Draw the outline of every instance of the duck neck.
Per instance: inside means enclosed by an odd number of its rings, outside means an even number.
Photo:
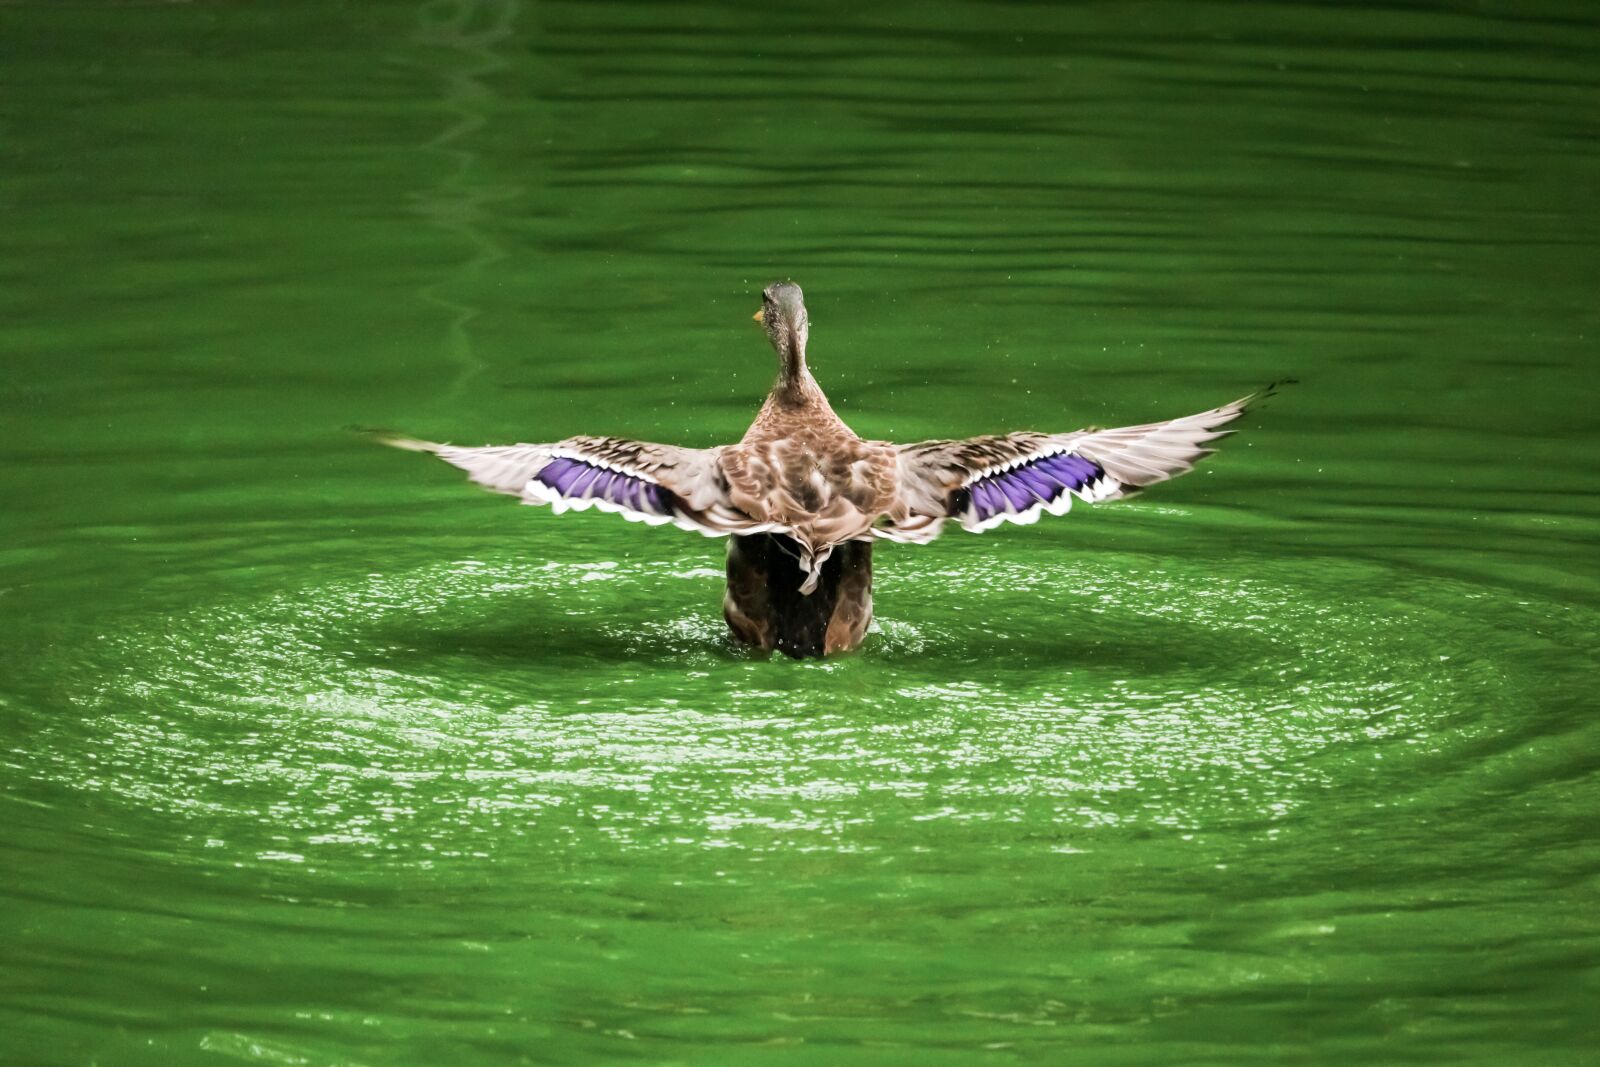
[[[773,394],[785,400],[798,401],[806,399],[817,391],[816,383],[810,374],[805,360],[804,341],[791,332],[778,347],[779,365],[779,376]]]

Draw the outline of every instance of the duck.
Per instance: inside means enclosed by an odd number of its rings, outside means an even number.
[[[469,447],[380,433],[383,444],[437,456],[483,488],[561,513],[593,509],[650,525],[671,525],[727,541],[723,616],[735,642],[803,660],[848,652],[862,645],[872,621],[872,546],[879,541],[927,545],[951,525],[972,533],[1066,514],[1075,502],[1107,504],[1190,471],[1253,403],[1274,391],[1278,383],[1221,406],[1175,419],[1109,429],[1085,428],[1063,433],[1026,431],[904,444],[861,438],[838,416],[807,364],[809,319],[800,285],[786,280],[765,287],[756,315],[778,359],[777,379],[744,436],[736,443],[697,449],[610,436],[577,436],[551,443]]]

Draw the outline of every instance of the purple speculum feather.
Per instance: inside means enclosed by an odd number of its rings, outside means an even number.
[[[1004,497],[994,487],[989,479],[983,479],[969,487],[973,504],[980,519],[987,518],[1005,510]]]
[[[629,483],[625,488],[619,487],[623,495],[621,502],[627,506],[643,511],[651,510],[652,502],[649,492],[652,484],[640,479],[630,479]]]
[[[1032,506],[1035,502],[1035,497],[1028,487],[1016,473],[1012,471],[996,479],[994,484],[1006,497],[1014,509],[1020,512]]]
[[[636,476],[569,457],[555,457],[538,472],[534,479],[565,497],[576,499],[599,499],[631,509],[659,514],[670,514],[672,510],[670,493],[662,487]]]
[[[1101,477],[1104,472],[1099,465],[1083,457],[1067,453],[1057,453],[1002,471],[984,476],[967,487],[977,519],[983,522],[1008,510],[1020,512],[1039,504],[1054,501],[1062,492],[1078,490]]]
[[[643,482],[636,478],[625,475],[620,475],[611,485],[608,495],[613,502],[622,506],[638,510],[642,507],[640,498]]]
[[[631,508],[638,508],[638,495],[639,487],[642,483],[639,479],[621,472],[617,472],[605,492],[606,498],[612,503]]]
[[[617,477],[627,477],[611,470],[603,470],[590,486],[589,494],[592,498],[610,500],[609,491]]]
[[[1062,491],[1062,486],[1041,473],[1036,472],[1025,466],[1010,472],[1010,477],[1025,486],[1040,500],[1048,502]]]
[[[1104,473],[1098,464],[1076,455],[1065,453],[1047,457],[1042,463],[1043,467],[1057,477],[1070,488],[1078,489],[1100,477]]]
[[[539,481],[563,494],[567,493],[573,483],[584,471],[586,465],[564,458],[557,458],[543,468],[537,477]]]

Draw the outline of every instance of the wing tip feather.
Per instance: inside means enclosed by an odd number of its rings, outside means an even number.
[[[354,426],[350,430],[360,434],[376,444],[407,451],[436,454],[448,445],[416,438],[392,430]]]
[[[1299,384],[1299,379],[1291,376],[1286,376],[1270,382],[1263,387],[1234,402],[1230,407],[1237,407],[1241,414],[1256,405],[1274,397],[1287,387]]]

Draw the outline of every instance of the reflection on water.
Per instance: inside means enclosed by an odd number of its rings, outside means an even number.
[[[488,214],[501,210],[523,192],[521,186],[492,184],[479,174],[471,137],[487,124],[496,99],[488,79],[509,65],[496,51],[512,39],[521,0],[428,0],[420,9],[413,41],[424,47],[419,52],[442,83],[445,108],[454,120],[426,144],[451,161],[451,170],[437,184],[415,196],[418,210],[428,222],[458,239],[471,250],[471,256],[445,278],[423,287],[422,299],[451,313],[445,352],[461,367],[446,395],[459,396],[483,370],[483,362],[475,355],[468,327],[479,313],[460,296],[481,284],[494,264],[506,258],[506,252],[483,223]],[[440,62],[438,52],[444,49],[448,58]]]

